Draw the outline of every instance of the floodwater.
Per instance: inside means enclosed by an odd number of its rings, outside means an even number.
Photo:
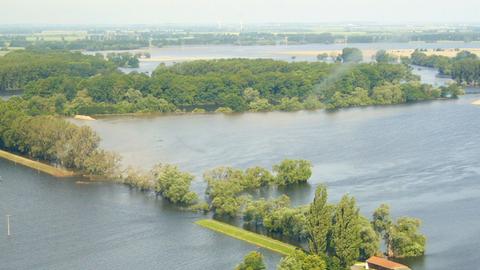
[[[423,220],[423,231],[428,237],[427,255],[423,258],[410,263],[413,269],[421,270],[426,269],[475,269],[480,257],[475,251],[480,247],[480,219],[478,209],[480,201],[480,146],[478,138],[480,123],[480,108],[471,104],[480,95],[468,95],[457,100],[437,101],[406,105],[352,109],[329,113],[323,111],[287,113],[278,112],[229,115],[216,114],[135,118],[110,118],[88,123],[104,138],[102,146],[123,154],[125,164],[133,165],[147,169],[159,162],[174,163],[198,176],[193,188],[201,194],[206,186],[200,179],[204,171],[216,166],[225,165],[243,168],[258,165],[268,168],[286,158],[302,158],[312,161],[315,170],[309,185],[290,189],[286,192],[296,205],[309,203],[313,198],[315,186],[320,183],[326,183],[329,187],[331,201],[337,201],[345,192],[355,196],[364,214],[369,215],[382,202],[390,204],[396,217],[405,215],[417,217]]]
[[[249,113],[227,115],[217,114],[143,117],[112,117],[84,123],[93,127],[102,137],[102,147],[119,152],[123,157],[124,164],[148,169],[158,162],[173,163],[196,175],[194,190],[202,195],[205,187],[201,177],[205,170],[222,165],[244,168],[257,165],[268,168],[286,158],[302,158],[312,161],[315,170],[309,184],[268,193],[274,195],[285,192],[297,206],[312,201],[316,184],[327,183],[331,201],[336,202],[345,192],[355,196],[363,214],[368,215],[381,203],[390,203],[394,217],[406,215],[420,218],[423,222],[422,231],[428,236],[427,255],[407,262],[415,270],[455,269],[460,270],[476,269],[480,258],[480,219],[478,207],[480,203],[480,143],[478,139],[480,107],[471,105],[480,95],[468,95],[456,100],[435,101],[404,105],[360,108],[336,111]],[[124,186],[106,183],[79,184],[73,180],[58,180],[0,159],[0,262],[3,269],[232,269],[253,246],[196,226],[193,221],[203,216],[181,211],[150,195],[131,190]],[[279,256],[261,249],[271,270],[279,260]],[[12,236],[6,237],[5,214],[11,214]],[[434,73],[423,71],[434,80]]]
[[[480,48],[480,42],[455,42],[433,43],[412,42],[410,43],[350,43],[346,44],[342,43],[330,44],[283,45],[245,46],[225,45],[177,46],[157,48],[147,48],[129,51],[133,53],[140,52],[149,52],[152,59],[141,60],[139,68],[127,68],[121,69],[125,72],[138,71],[138,72],[151,73],[159,64],[163,63],[169,65],[180,62],[201,59],[238,58],[268,58],[287,61],[317,61],[317,53],[325,51],[334,51],[341,50],[346,47],[353,47],[358,48],[364,51],[364,61],[371,62],[372,51],[383,49],[436,49],[455,49]],[[126,52],[124,51],[98,51],[94,52],[85,52],[88,54],[115,52]]]

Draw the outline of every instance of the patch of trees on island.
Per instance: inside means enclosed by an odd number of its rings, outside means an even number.
[[[88,56],[78,53],[60,52],[16,51],[8,54],[0,59],[0,90],[25,89],[25,93],[20,102],[26,102],[31,115],[53,114],[64,115],[87,114],[117,114],[143,112],[183,112],[188,109],[197,112],[213,108],[219,112],[267,111],[278,110],[282,111],[313,110],[321,108],[331,109],[360,106],[405,103],[445,97],[456,97],[462,90],[455,85],[437,88],[419,82],[418,77],[413,75],[408,67],[404,65],[385,63],[356,63],[359,57],[355,49],[342,53],[345,63],[299,62],[291,63],[265,59],[244,59],[204,60],[181,63],[168,67],[161,64],[150,77],[139,73],[124,74],[116,70],[117,66],[136,65],[135,56],[119,54],[109,56],[110,61],[106,61],[102,56]]]

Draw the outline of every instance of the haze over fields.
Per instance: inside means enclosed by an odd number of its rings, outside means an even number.
[[[478,11],[480,7],[480,1],[474,0],[462,0],[453,2],[444,0],[366,0],[362,1],[354,0],[241,0],[163,0],[159,1],[145,0],[132,1],[128,0],[25,0],[2,1],[0,11],[0,24],[25,24],[36,23],[45,24],[149,24],[172,23],[221,23],[232,22],[255,23],[278,22],[362,22],[395,23],[408,22],[439,23],[467,23],[478,22]]]

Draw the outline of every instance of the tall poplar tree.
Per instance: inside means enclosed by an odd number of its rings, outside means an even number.
[[[309,242],[310,251],[316,254],[325,255],[328,249],[329,245],[329,235],[331,231],[332,223],[332,206],[328,205],[327,201],[328,195],[326,186],[324,184],[320,184],[316,189],[314,201],[311,203],[309,212],[307,216],[307,227]]]
[[[347,195],[344,195],[335,210],[332,234],[332,245],[334,253],[332,254],[335,262],[339,267],[341,269],[347,269],[354,264],[359,257],[359,251],[361,243],[360,230],[360,218],[359,211],[354,198]]]

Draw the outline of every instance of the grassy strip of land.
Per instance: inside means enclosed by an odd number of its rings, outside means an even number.
[[[249,243],[284,255],[288,255],[294,252],[297,247],[271,238],[269,237],[254,233],[234,226],[221,222],[211,219],[204,219],[194,222],[201,226],[212,230]]]
[[[58,168],[39,162],[22,157],[5,151],[0,150],[0,158],[3,158],[22,165],[51,175],[57,177],[70,177],[75,175],[75,173],[64,169]]]

